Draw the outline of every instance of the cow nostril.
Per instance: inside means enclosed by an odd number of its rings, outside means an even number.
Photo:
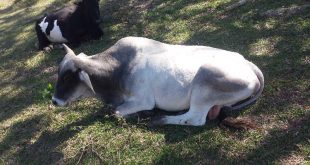
[[[56,100],[52,100],[52,102],[54,105],[58,105],[57,101]]]

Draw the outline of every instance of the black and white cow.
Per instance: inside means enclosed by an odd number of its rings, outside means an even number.
[[[78,98],[96,96],[111,104],[116,108],[115,113],[120,116],[126,116],[144,110],[151,110],[157,108],[169,111],[177,111],[188,109],[190,110],[182,115],[172,116],[164,116],[153,123],[160,124],[171,124],[200,126],[205,124],[207,115],[211,120],[217,117],[222,107],[230,105],[232,110],[236,110],[252,103],[261,95],[264,85],[264,78],[262,73],[258,67],[247,60],[240,54],[210,47],[198,46],[171,45],[145,38],[135,37],[127,37],[120,40],[114,45],[105,51],[101,53],[89,56],[82,53],[76,56],[70,48],[64,45],[67,53],[60,65],[59,70],[59,74],[56,86],[56,90],[52,99],[53,104],[61,106],[67,105]]]
[[[89,39],[98,39],[104,34],[99,25],[101,21],[98,0],[81,0],[71,5],[65,7],[52,13],[46,14],[36,22],[36,32],[39,44],[39,50],[44,50],[42,49],[48,48],[51,43],[68,43],[69,45],[74,47],[79,45],[82,40]]]

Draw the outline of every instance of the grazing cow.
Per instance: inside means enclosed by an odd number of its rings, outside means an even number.
[[[175,116],[163,116],[153,122],[156,124],[171,124],[200,126],[205,124],[208,113],[211,119],[217,117],[221,108],[225,106],[230,106],[233,111],[253,103],[261,94],[264,86],[264,78],[262,73],[257,66],[247,60],[240,54],[210,47],[198,46],[171,45],[145,38],[135,37],[127,37],[120,40],[114,45],[105,51],[101,53],[89,56],[82,53],[76,56],[70,48],[64,45],[67,53],[60,65],[58,79],[52,101],[54,105],[64,106],[79,98],[85,97],[96,96],[110,104],[116,108],[115,113],[120,116],[126,116],[144,110],[151,110],[157,108],[169,111],[177,111],[189,109],[186,113]]]
[[[36,22],[36,32],[39,44],[39,50],[48,49],[51,43],[68,43],[69,45],[74,47],[79,45],[81,41],[85,40],[87,38],[94,39],[98,39],[104,34],[99,25],[101,21],[99,9],[99,0],[80,0],[82,1],[76,2],[72,5],[68,6],[49,14],[46,14]]]

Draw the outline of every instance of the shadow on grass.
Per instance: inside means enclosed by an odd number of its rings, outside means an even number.
[[[7,150],[11,148],[9,147],[16,146],[22,146],[28,143],[30,143],[31,138],[37,133],[40,131],[42,125],[40,125],[42,120],[45,116],[43,115],[39,115],[32,118],[30,118],[24,121],[18,122],[12,125],[9,130],[6,137],[2,141],[0,145],[0,155],[1,155]]]
[[[49,131],[44,131],[40,136],[35,142],[36,143],[26,145],[21,151],[15,154],[16,158],[20,158],[19,163],[21,164],[28,163],[33,164],[31,163],[40,164],[54,164],[63,160],[63,154],[56,148],[58,147],[69,139],[77,134],[83,130],[83,126],[87,126],[98,121],[102,121],[103,117],[107,113],[104,109],[100,109],[92,114],[86,116],[79,120],[65,126],[59,130],[55,132]],[[102,122],[109,122],[107,120]],[[75,128],[78,126],[79,129]]]
[[[269,134],[257,148],[251,151],[244,156],[241,160],[247,163],[265,163],[270,162],[268,163],[274,162],[291,154],[294,154],[294,152],[299,150],[298,145],[308,143],[310,136],[310,121],[308,120],[310,117],[309,111],[304,117],[295,119],[291,121],[289,126],[287,128],[279,129],[275,129],[271,130]],[[234,163],[241,162],[239,160],[235,160]]]
[[[222,145],[212,145],[212,141],[208,144],[198,144],[194,150],[192,146],[187,146],[187,144],[182,143],[175,147],[177,149],[166,149],[163,153],[158,159],[154,161],[154,164],[176,164],[174,163],[183,164],[249,164],[266,164],[275,163],[282,159],[287,157],[299,150],[298,145],[308,143],[310,136],[310,120],[309,122],[310,113],[306,113],[308,114],[302,118],[299,118],[291,121],[291,125],[285,128],[281,129],[272,129],[269,134],[260,142],[256,148],[252,149],[238,157],[230,157],[228,153],[222,150],[224,146]],[[188,154],[182,153],[180,148],[187,148],[187,147],[192,149]]]
[[[19,0],[15,6],[15,1],[12,5],[11,14],[6,14],[6,12],[0,11],[0,15],[3,15],[3,17],[0,17],[0,21],[6,22],[0,28],[2,32],[6,34],[0,37],[0,51],[5,52],[0,55],[0,65],[8,67],[13,63],[17,61],[18,62],[23,61],[30,58],[37,53],[37,49],[37,45],[36,47],[37,40],[35,32],[35,24],[36,20],[43,16],[44,13],[54,11],[55,7],[65,3],[58,0],[54,1],[43,9],[39,6],[35,6],[37,1],[32,1]],[[26,3],[30,3],[31,2],[30,7],[19,7],[18,3],[22,3],[19,5],[22,6]],[[34,11],[42,11],[40,12],[32,12]]]
[[[15,124],[11,128],[8,134],[0,144],[0,154],[7,152],[11,149],[17,149],[13,154],[16,159],[14,163],[21,164],[55,164],[62,163],[64,156],[58,147],[65,143],[68,140],[78,134],[90,125],[96,122],[107,123],[114,123],[116,127],[123,125],[118,122],[116,118],[112,117],[107,118],[103,117],[111,113],[104,108],[102,108],[72,123],[66,125],[54,132],[46,130],[52,120],[47,117],[49,116],[40,115]],[[166,143],[171,144],[177,143],[182,141],[189,137],[202,132],[213,127],[214,126],[204,127],[190,127],[172,126],[156,127],[152,128],[138,125],[139,129],[145,129],[149,131],[165,134]],[[137,125],[136,120],[130,120],[128,123],[132,125]],[[38,136],[34,143],[31,143],[31,139],[35,136]]]
[[[30,7],[36,4],[37,2],[37,0],[14,0],[11,5],[9,5],[3,9],[0,10],[0,14],[9,13],[7,12],[12,12],[13,9],[23,8],[28,7]]]
[[[36,46],[37,40],[35,32],[35,20],[41,17],[47,11],[53,11],[56,7],[68,2],[68,0],[64,2],[59,0],[54,1],[44,8],[43,12],[32,12],[40,9],[40,7],[36,5],[37,1],[15,0],[10,7],[9,5],[7,8],[0,11],[0,21],[6,22],[0,28],[1,33],[7,35],[0,35],[0,69],[4,76],[1,81],[0,84],[1,89],[6,91],[0,95],[0,107],[2,110],[0,113],[0,122],[10,118],[24,110],[31,105],[44,102],[40,93],[46,86],[50,80],[50,77],[56,73],[56,69],[49,71],[49,67],[57,65],[64,53],[61,51],[55,50],[50,53],[43,53],[38,51]],[[30,61],[36,62],[36,58],[40,60],[37,65],[27,67],[27,65],[32,65]],[[11,93],[17,90],[16,95]],[[6,12],[12,12],[9,14]]]

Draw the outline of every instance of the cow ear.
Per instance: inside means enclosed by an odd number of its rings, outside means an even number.
[[[73,50],[69,48],[66,44],[62,44],[64,48],[65,52],[66,50],[67,55],[74,56],[76,56]]]
[[[94,90],[88,74],[84,71],[83,70],[79,72],[79,76],[80,80],[86,84],[92,91],[94,93],[96,92]]]

